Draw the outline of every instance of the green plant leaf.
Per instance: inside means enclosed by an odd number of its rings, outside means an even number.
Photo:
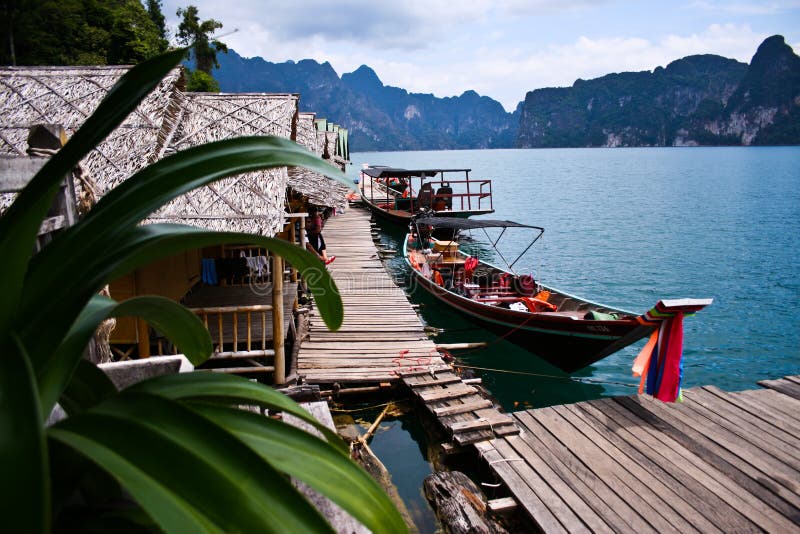
[[[276,469],[307,484],[337,504],[375,533],[398,533],[408,531],[403,519],[385,493],[369,474],[348,458],[317,437],[291,425],[239,409],[210,405],[203,403],[190,403],[191,408],[232,433],[252,448]]]
[[[238,233],[213,232],[183,225],[147,225],[132,228],[122,240],[109,243],[103,250],[74,265],[70,275],[74,279],[82,279],[82,284],[52,287],[62,298],[50,301],[49,306],[38,309],[23,308],[19,313],[28,313],[27,323],[21,325],[20,334],[30,353],[32,363],[37,371],[55,365],[51,360],[60,358],[52,353],[51,344],[37,334],[45,325],[53,335],[70,328],[68,317],[74,317],[79,311],[78,304],[84,299],[92,299],[94,294],[107,283],[130,271],[159,259],[188,250],[229,243],[248,243],[265,248],[283,257],[301,272],[315,297],[319,311],[329,328],[335,329],[341,324],[343,316],[341,298],[333,280],[316,257],[296,245],[277,239]],[[43,279],[41,283],[49,285],[49,281]],[[32,295],[25,298],[37,298]],[[92,289],[95,293],[87,294]]]
[[[40,226],[62,180],[81,159],[93,149],[133,111],[140,102],[181,59],[186,54],[186,49],[179,49],[144,62],[131,69],[115,84],[95,111],[62,149],[52,157],[22,191],[0,219],[0,256],[8,260],[0,263],[0,279],[4,280],[5,290],[0,293],[0,332],[5,331],[17,310],[22,289],[22,283]]]
[[[103,401],[111,398],[118,393],[117,388],[104,372],[91,362],[81,358],[78,362],[74,372],[66,388],[59,398],[59,403],[68,415],[73,415],[86,410],[98,404]]]
[[[318,513],[290,483],[252,450],[228,432],[178,403],[156,396],[126,390],[113,399],[59,423],[48,430],[49,437],[75,448],[118,478],[145,511],[167,532],[205,531],[240,532],[330,532],[331,528]]]
[[[262,384],[253,382],[237,376],[207,373],[186,373],[156,377],[132,386],[128,390],[153,394],[180,401],[214,401],[229,405],[254,405],[291,414],[309,423],[319,430],[334,447],[343,455],[350,455],[347,446],[337,434],[318,421],[309,413],[286,396]]]
[[[108,317],[140,316],[154,326],[184,351],[187,357],[195,364],[202,363],[211,353],[213,348],[210,335],[200,319],[185,307],[164,297],[156,296],[144,296],[136,297],[120,302],[95,294],[72,325],[68,333],[58,348],[42,361],[38,369],[38,379],[41,402],[44,418],[49,413],[56,401],[60,397],[82,357],[87,346],[99,324]],[[72,404],[69,408],[78,409],[79,405]],[[74,394],[80,395],[79,389]]]
[[[48,532],[50,523],[49,480],[47,476],[48,465],[36,384],[31,367],[21,343],[10,336],[2,336],[0,340],[0,408],[0,463],[3,473],[0,485],[0,512],[3,518],[3,529],[9,532]]]

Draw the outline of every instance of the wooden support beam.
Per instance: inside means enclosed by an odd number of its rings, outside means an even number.
[[[490,512],[499,514],[511,512],[515,510],[518,506],[516,501],[511,497],[506,497],[504,498],[493,499],[487,502],[487,507]]]
[[[274,363],[275,367],[274,380],[275,384],[284,384],[286,375],[285,362],[285,354],[284,349],[285,335],[283,324],[284,309],[283,308],[283,274],[284,266],[282,257],[277,255],[273,255],[273,265],[272,274],[273,282],[272,286],[273,330],[273,347],[275,355]]]
[[[0,193],[15,192],[19,191],[25,187],[32,178],[44,165],[48,160],[48,158],[34,157],[29,157],[7,158],[0,158]]]

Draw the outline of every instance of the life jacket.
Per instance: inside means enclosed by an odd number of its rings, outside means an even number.
[[[534,297],[521,297],[520,301],[524,303],[530,312],[533,313],[544,311],[557,311],[557,306],[543,300],[538,299]]]
[[[469,257],[465,259],[464,265],[465,275],[467,279],[471,278],[473,273],[479,262],[477,258],[473,257]]]

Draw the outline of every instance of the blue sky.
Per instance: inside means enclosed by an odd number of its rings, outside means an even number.
[[[443,97],[459,95],[469,88],[500,101],[510,112],[528,91],[543,87],[569,86],[578,78],[589,79],[613,72],[651,70],[687,55],[710,53],[749,62],[759,45],[769,35],[780,34],[800,54],[800,0],[754,1],[666,1],[662,2],[609,0],[389,0],[312,0],[291,2],[286,0],[191,0],[199,9],[201,18],[214,18],[224,23],[223,33],[238,29],[223,40],[244,57],[260,56],[273,63],[307,58],[330,62],[340,76],[365,64],[373,68],[384,84]],[[163,0],[163,11],[174,28],[177,23],[174,11],[190,2]]]

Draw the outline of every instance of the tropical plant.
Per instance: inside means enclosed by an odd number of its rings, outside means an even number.
[[[176,35],[178,42],[184,45],[191,45],[191,53],[194,57],[196,70],[204,72],[210,76],[213,68],[219,68],[217,57],[218,52],[228,53],[227,45],[213,37],[214,32],[222,28],[224,24],[214,19],[200,20],[197,6],[189,5],[186,9],[179,8],[176,13],[181,19]]]
[[[63,148],[46,162],[0,219],[0,277],[4,285],[0,297],[0,464],[2,468],[0,507],[6,532],[43,532],[60,529],[105,531],[149,527],[171,532],[208,531],[252,532],[331,531],[331,527],[288,480],[291,476],[321,492],[375,532],[405,531],[401,517],[377,484],[351,460],[341,439],[286,397],[265,386],[232,376],[204,373],[171,375],[149,380],[119,392],[99,369],[81,357],[98,323],[110,316],[139,315],[166,335],[197,365],[211,354],[211,340],[202,323],[188,310],[165,298],[142,296],[118,303],[97,293],[110,280],[149,262],[187,249],[232,242],[248,242],[280,254],[303,273],[317,272],[307,278],[327,326],[337,329],[342,320],[341,301],[331,278],[308,252],[281,240],[236,233],[216,233],[181,225],[139,225],[143,218],[176,196],[221,178],[268,167],[300,165],[342,181],[344,175],[291,141],[275,138],[241,138],[188,149],[150,165],[104,196],[82,221],[57,236],[38,253],[32,254],[36,234],[64,175],[121,122],[187,52],[178,49],[131,68]],[[240,405],[255,405],[291,414],[315,426],[325,438],[319,438],[278,421],[236,408]],[[57,401],[70,416],[47,428],[44,422]]]

